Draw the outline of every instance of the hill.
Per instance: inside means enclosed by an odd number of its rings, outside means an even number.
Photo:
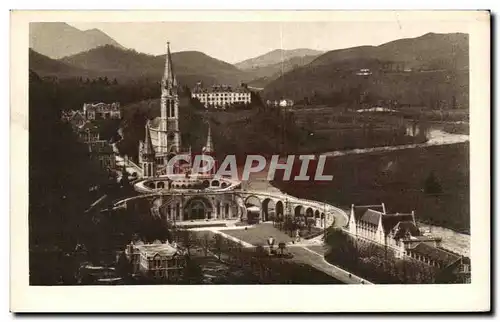
[[[88,77],[92,75],[92,71],[85,70],[65,63],[57,60],[52,59],[33,50],[29,48],[29,69],[37,73],[40,77],[51,76],[56,76],[61,78],[82,77]]]
[[[63,22],[37,22],[35,23],[30,23],[29,46],[36,51],[51,58],[57,59],[66,56],[89,50],[100,46],[109,45],[115,46],[122,49],[124,47],[99,29],[93,29],[82,31]]]
[[[235,64],[236,67],[243,70],[253,69],[266,66],[277,64],[285,61],[292,58],[298,57],[313,56],[318,56],[324,52],[305,48],[299,48],[301,49],[285,50],[281,49],[277,49],[262,55],[249,59],[243,61]]]
[[[292,70],[310,63],[318,56],[314,55],[307,55],[309,56],[296,57],[290,58],[282,62],[277,63],[260,67],[253,68],[245,70],[250,76],[252,79],[248,84],[255,87],[264,87],[271,82],[286,73]]]
[[[451,34],[437,34],[431,33],[416,38],[396,40],[379,46],[364,46],[331,51],[320,56],[307,65],[294,69],[268,84],[262,93],[265,98],[275,99],[281,97],[288,97],[298,101],[302,100],[334,105],[346,104],[359,105],[363,103],[376,104],[380,101],[396,101],[401,104],[408,104],[434,107],[468,107],[468,91],[469,85],[468,76],[468,35],[459,33]],[[370,69],[371,75],[360,76],[355,73],[362,69]]]
[[[87,70],[98,71],[101,75],[109,78],[126,79],[142,79],[147,78],[159,81],[163,74],[165,62],[165,55],[154,56],[138,52],[134,50],[127,50],[118,48],[114,46],[107,45],[61,59],[60,61],[79,68]],[[202,81],[207,85],[218,83],[223,83],[235,85],[243,81],[247,81],[248,77],[245,72],[239,70],[231,64],[218,60],[198,51],[185,51],[173,53],[172,58],[178,80],[182,85],[193,86],[197,81]]]
[[[312,65],[316,66],[333,64],[351,60],[362,59],[372,59],[402,64],[405,68],[431,70],[441,69],[456,70],[467,70],[469,65],[468,62],[468,35],[463,33],[443,34],[429,33],[422,36],[415,38],[400,39],[377,46],[363,46],[330,51],[318,57]]]

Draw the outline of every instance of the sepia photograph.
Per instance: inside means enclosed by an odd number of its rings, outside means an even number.
[[[11,62],[23,76],[10,76],[18,91],[11,96],[12,131],[21,131],[26,139],[24,152],[16,153],[23,161],[13,166],[12,173],[24,172],[15,196],[27,205],[16,210],[10,234],[23,233],[15,243],[26,256],[16,280],[41,296],[60,289],[93,292],[104,298],[137,289],[170,294],[175,289],[210,302],[203,286],[223,292],[221,286],[250,287],[253,297],[266,297],[267,290],[292,294],[314,294],[316,287],[330,287],[337,296],[346,289],[346,302],[358,301],[355,294],[386,294],[376,288],[382,286],[412,285],[411,291],[382,291],[419,298],[435,291],[460,290],[482,300],[479,307],[489,309],[489,181],[489,157],[489,13],[484,11],[436,12],[283,12],[170,12],[147,14],[128,12],[11,12],[12,32],[20,35],[12,39]],[[353,304],[339,307],[338,302],[331,311],[354,311]],[[386,303],[385,310],[396,311],[403,309]],[[166,312],[184,309],[165,306]]]

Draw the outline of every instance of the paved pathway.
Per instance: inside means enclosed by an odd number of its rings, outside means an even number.
[[[331,264],[324,259],[324,255],[304,246],[292,246],[287,249],[294,254],[294,260],[296,260],[307,264],[331,276],[344,283],[349,284],[374,284],[364,279],[346,271],[339,267]]]
[[[319,236],[311,240],[306,240],[300,243],[292,244],[287,244],[287,250],[295,255],[294,256],[293,260],[307,264],[318,270],[323,272],[346,284],[374,284],[366,280],[327,262],[324,258],[324,252],[320,251],[323,249],[323,243],[321,241],[322,236]],[[256,246],[236,237],[223,232],[224,228],[228,228],[234,230],[234,227],[200,227],[191,229],[189,230],[204,231],[211,231],[235,242],[240,242],[244,247],[249,248]],[[262,244],[263,247],[268,248],[269,246]]]
[[[130,174],[137,173],[138,177],[142,172],[142,171],[143,170],[133,163],[129,161],[126,165],[126,171]],[[115,155],[116,163],[117,167],[121,169],[125,164],[125,162],[124,158],[118,155]]]

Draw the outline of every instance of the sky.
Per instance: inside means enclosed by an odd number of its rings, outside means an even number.
[[[91,22],[67,23],[82,30],[98,28],[126,47],[142,52],[156,55],[165,53],[165,44],[170,41],[171,52],[191,50],[201,51],[210,56],[231,63],[236,63],[246,59],[255,57],[275,49],[286,49],[307,48],[325,51],[364,45],[379,45],[396,39],[417,37],[429,32],[442,33],[467,32],[467,24],[454,21],[438,21],[426,22],[425,20],[404,22],[395,19],[391,21],[330,21],[258,22],[254,21],[244,22],[204,22],[200,21],[190,22]]]

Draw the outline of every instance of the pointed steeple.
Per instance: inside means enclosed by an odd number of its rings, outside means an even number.
[[[204,151],[206,153],[213,153],[214,151],[214,149],[212,139],[210,123],[208,127],[208,131],[207,142]]]
[[[150,135],[150,133],[149,120],[148,120],[145,127],[145,137],[143,149],[143,154],[146,155],[154,155],[154,150],[152,142]]]
[[[168,88],[172,88],[177,86],[177,83],[173,69],[172,56],[171,58],[170,45],[169,47],[170,42],[167,42],[167,51],[163,78],[162,80],[164,87]]]

